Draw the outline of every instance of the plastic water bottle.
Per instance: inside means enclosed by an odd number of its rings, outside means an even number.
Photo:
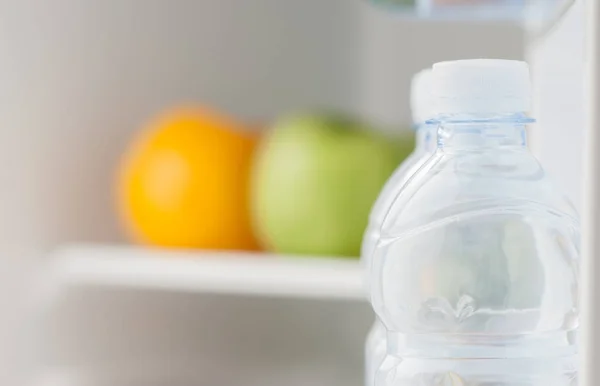
[[[432,99],[436,117],[430,123],[438,125],[438,150],[413,176],[395,198],[385,219],[373,257],[370,288],[373,306],[387,333],[386,357],[376,374],[376,386],[571,386],[577,384],[576,333],[578,326],[579,219],[571,204],[549,180],[543,169],[526,147],[525,127],[534,122],[525,113],[530,107],[530,84],[528,67],[525,62],[494,60],[468,60],[435,64],[432,75]]]
[[[367,273],[367,286],[371,262],[370,258],[375,248],[385,216],[397,194],[407,181],[425,162],[437,148],[437,143],[435,133],[436,127],[425,123],[431,116],[430,90],[431,86],[431,69],[426,69],[414,75],[411,86],[411,109],[416,132],[416,142],[414,150],[398,168],[385,185],[371,211],[369,222],[362,244],[361,259]],[[365,385],[370,386],[374,385],[375,371],[384,360],[386,351],[385,329],[381,323],[376,319],[367,337],[365,348]]]

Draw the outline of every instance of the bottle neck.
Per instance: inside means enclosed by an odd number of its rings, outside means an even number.
[[[437,124],[438,132],[438,147],[446,151],[458,150],[463,151],[475,150],[480,151],[501,148],[525,149],[527,145],[526,138],[526,125],[535,121],[522,114],[511,114],[509,115],[463,115],[441,116],[429,122]]]
[[[434,152],[437,147],[437,125],[424,123],[416,126],[416,130],[415,137],[415,150],[418,152],[430,153]]]

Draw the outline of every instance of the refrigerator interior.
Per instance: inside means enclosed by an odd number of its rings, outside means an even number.
[[[408,90],[411,74],[436,61],[473,57],[527,58],[532,61],[540,129],[532,131],[532,143],[539,158],[578,204],[581,183],[579,155],[583,133],[582,113],[577,98],[583,87],[577,72],[583,61],[583,47],[579,46],[581,2],[545,36],[529,36],[513,22],[423,20],[401,17],[360,0],[304,1],[259,0],[251,2],[220,0],[167,2],[158,0],[88,2],[61,0],[52,3],[4,2],[0,14],[4,54],[0,69],[3,121],[0,125],[3,188],[1,236],[2,263],[8,279],[3,281],[3,332],[11,344],[0,348],[0,355],[13,370],[5,378],[18,377],[21,384],[46,386],[231,385],[362,385],[363,343],[373,317],[367,302],[359,298],[255,295],[172,288],[161,282],[143,288],[83,281],[66,288],[51,275],[59,246],[82,242],[119,243],[124,241],[114,215],[112,187],[116,164],[131,135],[161,109],[183,102],[204,102],[220,107],[250,122],[265,123],[284,112],[314,108],[331,108],[356,113],[392,131],[409,125]],[[358,277],[359,267],[348,272],[351,281]],[[563,151],[566,157],[552,156]]]

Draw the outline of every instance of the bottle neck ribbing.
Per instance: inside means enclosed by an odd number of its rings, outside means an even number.
[[[459,150],[463,151],[478,150],[488,150],[496,148],[526,148],[527,144],[526,137],[526,125],[535,121],[521,114],[494,115],[463,115],[439,116],[428,123],[437,125],[437,147],[447,151]]]
[[[417,152],[430,153],[434,152],[437,147],[437,125],[433,124],[422,123],[422,124],[416,126],[415,139],[415,149]]]

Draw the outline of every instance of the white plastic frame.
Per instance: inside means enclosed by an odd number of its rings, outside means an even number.
[[[600,7],[597,0],[586,0],[586,9],[587,24],[586,37],[587,41],[586,74],[586,146],[585,151],[584,174],[583,234],[582,293],[582,325],[581,344],[582,360],[581,364],[582,386],[595,386],[600,378],[600,367],[597,362],[600,357],[600,333],[598,329],[598,323],[600,319],[600,309],[595,300],[600,297],[600,288],[596,279],[600,276],[600,266],[597,257],[600,253],[600,240],[597,236],[597,232],[600,228],[600,151],[600,85],[600,77],[598,73],[600,64],[600,50],[598,46],[600,42]]]

